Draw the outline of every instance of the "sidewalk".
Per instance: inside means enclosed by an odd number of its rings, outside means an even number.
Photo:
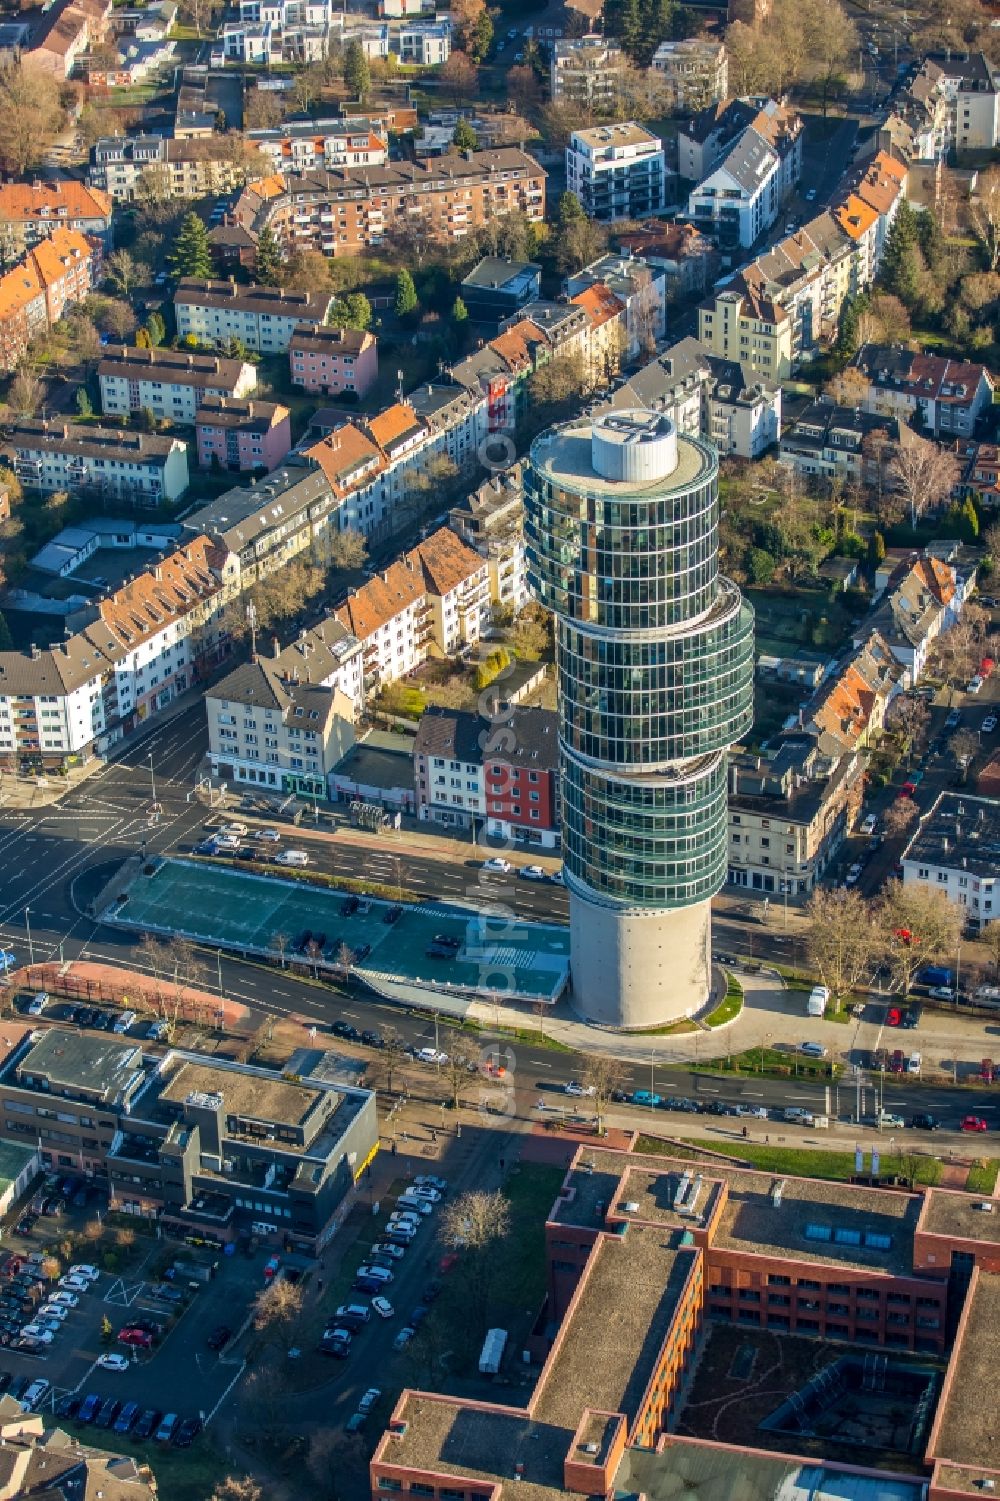
[[[62,963],[58,961],[26,966],[12,975],[13,985],[22,989],[48,992],[78,1001],[115,1003],[127,1008],[130,1004],[143,1011],[171,1020],[181,1019],[225,1028],[229,1032],[245,1023],[250,1014],[247,1006],[214,993],[183,985],[177,994],[172,981],[106,963],[79,959]]]

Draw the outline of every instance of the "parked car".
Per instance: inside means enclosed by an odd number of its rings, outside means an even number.
[[[96,1282],[99,1278],[100,1274],[97,1268],[90,1264],[72,1264],[69,1269],[69,1275],[84,1278],[89,1282]]]
[[[405,1250],[401,1247],[385,1242],[378,1242],[373,1245],[371,1253],[373,1257],[384,1257],[391,1261],[402,1259],[405,1255]]]
[[[891,1027],[899,1027],[902,1023],[903,1013],[901,1007],[895,1006],[890,1006],[887,1012],[886,1019],[886,1024]]]
[[[122,1404],[120,1400],[115,1398],[105,1398],[94,1420],[94,1426],[98,1428],[108,1430],[112,1428],[121,1410]]]
[[[61,1290],[51,1294],[48,1300],[48,1305],[53,1305],[62,1306],[66,1308],[76,1308],[79,1304],[79,1295],[73,1291]]]
[[[187,1448],[191,1446],[194,1440],[202,1430],[202,1421],[198,1418],[187,1418],[181,1422],[175,1433],[173,1440],[174,1446],[178,1448]]]
[[[875,814],[870,814],[865,817],[860,826],[860,831],[863,835],[871,837],[875,833],[877,826],[877,818]]]
[[[432,1047],[422,1047],[414,1055],[417,1061],[437,1065],[442,1065],[448,1062],[448,1054]]]
[[[358,1412],[367,1413],[371,1411],[382,1395],[381,1389],[375,1387],[371,1387],[364,1392],[358,1404]]]
[[[417,1331],[411,1326],[406,1324],[397,1334],[393,1340],[393,1349],[399,1351],[404,1349],[414,1337]]]
[[[812,1041],[807,1041],[800,1044],[800,1052],[804,1055],[816,1058],[825,1058],[828,1053],[828,1049],[820,1043]]]
[[[21,1400],[25,1411],[35,1410],[50,1390],[51,1384],[46,1378],[36,1378],[27,1388]]]
[[[84,1398],[79,1410],[78,1419],[81,1423],[86,1424],[92,1423],[98,1412],[103,1399],[99,1394],[90,1393]]]
[[[960,1124],[960,1128],[963,1132],[978,1133],[983,1133],[987,1132],[988,1128],[987,1122],[982,1117],[970,1114],[963,1117]]]
[[[939,1129],[940,1123],[934,1115],[927,1112],[920,1112],[911,1117],[910,1124],[911,1128],[931,1131]]]
[[[644,1089],[635,1091],[632,1097],[632,1103],[635,1105],[648,1108],[655,1108],[660,1106],[662,1102],[662,1097],[657,1093]]]
[[[982,733],[991,733],[996,730],[998,722],[997,715],[991,712],[984,719],[981,727]]]
[[[575,1080],[571,1080],[566,1083],[563,1088],[563,1092],[567,1095],[573,1097],[591,1097],[595,1095],[596,1091],[595,1087],[591,1085],[586,1085]]]
[[[978,674],[974,674],[965,687],[968,693],[976,695],[980,692],[983,685],[983,678]]]
[[[129,1401],[124,1404],[113,1425],[114,1431],[119,1434],[129,1434],[137,1423],[141,1414],[140,1404],[134,1401]]]
[[[153,1437],[156,1442],[165,1443],[171,1442],[179,1426],[180,1420],[179,1415],[175,1413],[168,1413],[163,1416]]]
[[[49,997],[47,993],[43,992],[38,992],[29,1003],[26,1009],[29,1016],[39,1016],[43,1014],[49,1003]]]
[[[125,1327],[119,1331],[117,1338],[118,1342],[132,1348],[151,1349],[153,1344],[153,1336],[149,1331],[135,1327]]]
[[[161,1420],[162,1415],[158,1409],[145,1409],[135,1424],[133,1432],[136,1439],[147,1440],[152,1437]]]
[[[384,1295],[378,1295],[372,1298],[372,1308],[381,1318],[386,1319],[393,1317],[395,1311],[390,1301]]]
[[[903,1014],[902,1023],[903,1028],[913,1030],[919,1025],[922,1015],[922,1007],[918,1005],[910,1005]]]

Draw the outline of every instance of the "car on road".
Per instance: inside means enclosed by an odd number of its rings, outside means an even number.
[[[863,872],[863,866],[861,862],[855,862],[848,870],[845,879],[845,884],[848,888],[856,885]]]
[[[442,1065],[447,1063],[448,1059],[447,1053],[429,1046],[418,1049],[414,1056],[416,1060],[425,1063],[436,1065]]]
[[[966,691],[971,694],[976,695],[981,691],[983,684],[983,678],[979,674],[975,674],[969,681],[966,686]]]
[[[543,867],[536,864],[531,864],[520,868],[517,873],[518,878],[530,881],[543,882],[546,880],[546,873]]]
[[[937,1000],[946,1001],[953,1001],[955,998],[954,991],[951,987],[945,986],[936,986],[931,988],[928,992],[929,997]]]
[[[962,714],[959,709],[953,708],[949,713],[945,721],[945,730],[948,731],[958,728],[962,722]]]
[[[593,1097],[596,1092],[595,1086],[591,1085],[587,1085],[575,1080],[570,1080],[563,1087],[564,1094],[573,1097]]]
[[[812,1125],[813,1113],[800,1107],[791,1106],[793,1107],[786,1107],[783,1112],[783,1117],[786,1123],[808,1125]]]
[[[828,1054],[828,1048],[819,1042],[807,1041],[800,1044],[799,1050],[803,1055],[818,1058],[825,1058]]]
[[[981,727],[982,733],[991,733],[996,730],[998,722],[997,716],[991,712],[984,719]]]
[[[485,860],[482,864],[482,870],[489,873],[509,874],[512,869],[511,863],[502,856],[494,856]]]
[[[206,1342],[208,1349],[212,1351],[221,1351],[231,1338],[232,1332],[229,1326],[219,1324],[210,1334]]]
[[[737,1104],[735,1113],[738,1117],[764,1120],[768,1120],[768,1112],[766,1106],[754,1106],[743,1104]]]
[[[868,814],[860,825],[860,833],[870,837],[875,833],[877,826],[877,817],[873,814]]]
[[[98,1359],[97,1363],[100,1368],[116,1372],[126,1372],[130,1366],[130,1362],[127,1356],[110,1352],[101,1355]]]
[[[890,1006],[886,1015],[886,1024],[890,1027],[895,1028],[901,1026],[903,1015],[902,1008],[897,1006]]]
[[[642,1089],[634,1092],[632,1096],[632,1104],[639,1106],[643,1106],[649,1108],[655,1108],[660,1106],[662,1102],[662,1097],[657,1093]]]
[[[989,1129],[986,1120],[979,1116],[970,1114],[963,1117],[960,1123],[960,1130],[964,1132],[975,1133],[985,1133]]]
[[[410,1325],[406,1325],[397,1333],[393,1340],[393,1349],[399,1351],[404,1349],[414,1337],[417,1331]]]
[[[940,1128],[940,1123],[933,1114],[926,1112],[920,1112],[913,1115],[909,1121],[910,1128],[933,1131]]]

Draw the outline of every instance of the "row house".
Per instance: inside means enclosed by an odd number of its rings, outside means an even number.
[[[256,388],[256,367],[246,361],[195,354],[181,350],[108,345],[97,368],[103,412],[107,415],[126,415],[147,408],[157,416],[176,422],[194,425],[198,409],[209,396],[237,398],[247,396]]]
[[[906,670],[910,686],[916,685],[924,674],[932,646],[937,637],[959,620],[975,582],[975,569],[966,573],[936,557],[928,556],[905,558],[893,572],[868,623],[887,641],[896,659]]]
[[[407,675],[430,657],[452,656],[464,647],[477,644],[490,613],[488,564],[447,528],[441,528],[349,596],[336,613],[342,625],[362,642],[364,649],[364,683],[366,695]]]
[[[362,254],[395,233],[410,236],[418,234],[437,241],[456,241],[495,218],[519,212],[532,222],[543,222],[545,209],[545,172],[533,158],[517,148],[504,147],[486,151],[469,151],[431,161],[398,161],[382,167],[354,168],[281,175],[277,188],[250,183],[232,210],[227,228],[240,229],[255,237],[268,226],[287,250],[315,250],[329,256]]]
[[[230,280],[222,281],[185,277],[179,281],[174,297],[174,308],[178,336],[192,338],[201,344],[218,346],[234,339],[248,351],[265,355],[285,353],[297,328],[323,329],[333,301],[332,294],[261,285],[241,286]]]
[[[219,31],[218,40],[211,50],[212,67],[223,67],[226,62],[266,66],[320,62],[326,56],[329,45],[329,33],[325,27],[303,25],[279,27],[267,22],[224,21]]]
[[[666,334],[667,277],[663,266],[627,251],[623,253],[607,253],[564,280],[563,291],[571,301],[587,289],[598,285],[605,288],[624,304],[626,337],[623,358],[628,364],[642,356],[648,357]]]
[[[488,566],[491,604],[519,612],[530,600],[524,539],[524,511],[522,469],[519,462],[492,476],[449,511],[449,525],[464,542],[486,559]]]
[[[956,440],[952,450],[956,455],[961,466],[961,473],[956,492],[960,499],[970,494],[984,508],[995,510],[1000,503],[1000,447],[996,443]]]
[[[590,385],[603,386],[620,372],[628,342],[627,305],[603,283],[596,282],[571,298],[570,303],[582,312],[586,319],[586,331],[584,365]]]
[[[347,35],[347,40],[358,40],[367,59],[383,61],[392,56],[398,57],[400,63],[422,66],[440,66],[449,59],[452,45],[452,30],[450,18],[436,19],[406,18],[391,22],[385,21],[364,25]]]
[[[112,245],[112,203],[108,194],[71,178],[54,181],[0,184],[0,251],[5,261],[16,259],[27,249],[50,236],[55,229],[71,229],[100,242],[106,252]]]
[[[87,183],[105,192],[117,203],[134,202],[142,182],[155,186],[157,197],[195,199],[221,193],[231,193],[245,182],[247,169],[245,154],[233,152],[231,142],[219,135],[180,138],[144,135],[129,137],[108,137],[96,142],[92,150]],[[266,158],[261,157],[261,169],[266,170]]]
[[[539,849],[555,849],[559,841],[558,742],[558,714],[538,707],[503,706],[497,698],[496,712],[486,715],[431,707],[421,716],[413,746],[415,798],[418,820],[467,829],[483,820],[488,836]],[[502,677],[493,691],[502,696]]]
[[[271,471],[284,461],[292,446],[290,409],[281,404],[249,398],[233,398],[222,396],[206,396],[197,409],[195,422],[198,462],[204,468],[214,466],[241,472]]]
[[[683,222],[669,223],[660,221],[655,225],[621,234],[616,237],[619,251],[641,259],[648,265],[662,271],[665,279],[665,296],[668,303],[703,294],[717,277],[721,258],[713,240],[692,224]]]
[[[906,685],[906,674],[893,647],[892,639],[882,631],[877,616],[873,615],[866,621],[847,658],[824,679],[814,695],[803,707],[798,716],[799,726],[814,739],[823,762],[831,768],[843,756],[866,750],[876,743],[884,727],[886,712],[891,701]]]
[[[779,455],[781,463],[803,475],[836,478],[848,483],[867,484],[876,482],[887,462],[882,450],[887,444],[891,453],[905,440],[907,430],[894,418],[864,412],[858,408],[841,406],[828,397],[823,397],[807,406],[781,438]]]
[[[852,364],[867,380],[868,387],[861,401],[865,411],[895,418],[905,424],[916,419],[924,432],[937,438],[968,438],[973,435],[978,419],[992,404],[996,380],[985,365],[893,346],[866,344],[858,352]]]
[[[68,307],[83,301],[99,280],[102,255],[102,243],[74,229],[56,228],[46,237],[36,242],[17,264],[0,277],[0,369],[11,371],[17,366],[31,339],[59,321]]]
[[[379,533],[388,511],[385,501],[385,459],[377,444],[355,423],[343,422],[320,440],[303,449],[301,458],[319,469],[335,502],[338,529],[355,531],[369,538]]]
[[[43,493],[92,491],[104,500],[112,499],[141,507],[177,501],[189,485],[187,444],[176,437],[75,423],[59,418],[46,420],[26,418],[16,423],[6,443],[16,473],[23,487]]]
[[[428,436],[425,452],[430,457],[443,456],[448,458],[460,472],[467,472],[488,461],[485,446],[489,436],[487,397],[479,387],[468,387],[453,379],[427,382],[409,393],[408,403],[427,428]]]
[[[234,566],[240,588],[245,590],[277,570],[308,547],[320,543],[328,528],[335,523],[340,500],[319,467],[296,462],[293,455],[287,464],[260,479],[233,488],[183,517],[185,532],[206,534]]]
[[[279,127],[251,129],[244,134],[269,159],[271,171],[297,173],[325,169],[384,166],[388,159],[388,137],[366,123],[354,128],[344,120],[319,120],[303,122],[290,121]]]
[[[471,391],[484,393],[487,402],[488,424],[490,433],[514,433],[527,398],[527,381],[532,372],[549,358],[550,348],[545,333],[532,321],[521,317],[481,349],[451,366],[451,373],[454,379]]]
[[[239,587],[236,566],[204,536],[197,536],[107,597],[68,617],[66,640],[50,649],[0,653],[0,756],[7,765],[59,769],[102,753],[164,708],[222,660],[228,647],[222,612]]]
[[[736,359],[725,359],[713,354],[694,338],[683,339],[631,376],[612,398],[610,406],[624,408],[637,405],[668,414],[680,431],[709,438],[720,452],[744,458],[758,458],[778,441],[781,428],[782,397],[780,384],[752,374]]]
[[[880,143],[906,138],[908,160],[941,164],[954,152],[993,151],[1000,142],[1000,76],[983,52],[959,51],[927,55],[906,85],[894,98],[892,113],[880,131]]]
[[[359,399],[364,396],[378,376],[377,338],[366,330],[300,324],[294,329],[288,345],[290,379],[293,385],[311,394],[338,395],[351,392]]]

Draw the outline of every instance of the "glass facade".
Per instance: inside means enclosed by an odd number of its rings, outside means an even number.
[[[637,480],[608,479],[588,462],[593,424],[577,421],[537,438],[525,476],[525,529],[530,579],[534,594],[557,618],[564,863],[569,885],[607,905],[667,909],[704,902],[722,887],[727,869],[726,752],[752,725],[753,613],[734,584],[718,575],[718,470],[715,450],[703,440],[679,434],[668,472]],[[654,422],[652,414],[635,413],[639,445],[643,421]]]

